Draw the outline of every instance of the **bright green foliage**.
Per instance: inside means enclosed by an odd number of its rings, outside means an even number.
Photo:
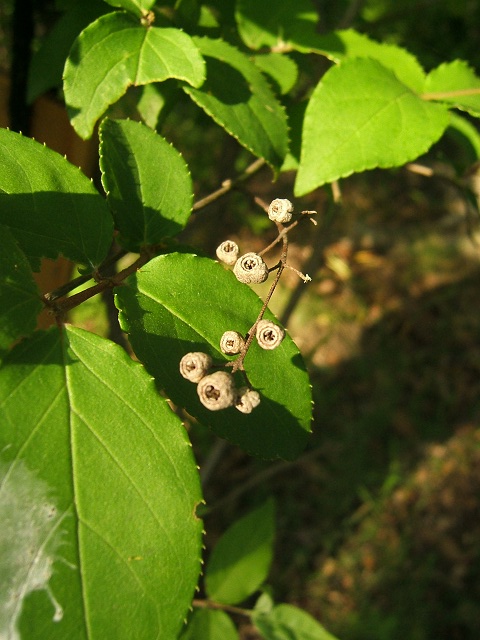
[[[441,136],[448,125],[449,119],[448,111],[442,106],[426,102],[401,83],[393,73],[375,60],[359,58],[347,61],[331,69],[325,74],[313,93],[306,111],[302,139],[301,159],[295,187],[296,195],[302,195],[321,185],[357,172],[378,167],[382,168],[400,166],[424,153]]]
[[[207,78],[201,88],[183,87],[193,100],[221,126],[254,154],[265,159],[272,167],[280,167],[288,149],[288,135],[285,112],[275,97],[261,72],[245,55],[224,41],[205,38],[193,38],[205,59],[207,66]]]
[[[36,334],[13,349],[0,372],[0,448],[9,467],[0,489],[0,513],[9,530],[2,527],[13,553],[22,549],[11,542],[27,533],[14,517],[5,521],[5,511],[19,514],[44,485],[48,511],[49,567],[55,562],[52,578],[41,581],[42,590],[48,584],[64,611],[60,621],[52,622],[53,609],[45,592],[35,594],[35,606],[19,619],[20,607],[10,625],[18,625],[27,638],[85,638],[94,639],[138,637],[139,628],[143,637],[175,639],[192,599],[199,572],[202,524],[194,512],[201,499],[197,472],[188,438],[179,420],[155,390],[152,380],[119,346],[80,329],[66,327],[61,334],[57,329]],[[28,563],[28,559],[10,558],[10,584],[27,594],[33,590],[35,557],[42,558],[40,547],[46,542],[28,534],[40,549],[32,556],[30,573],[15,573],[16,562]],[[6,590],[0,593],[0,614],[5,611]],[[30,472],[27,486],[22,466]]]
[[[426,80],[424,90],[426,94],[439,94],[438,98],[432,96],[430,99],[438,100],[465,111],[476,117],[480,117],[480,78],[476,76],[474,71],[465,61],[457,60],[450,63],[445,63],[430,72]],[[464,91],[467,89],[472,91]]]
[[[214,601],[230,604],[237,604],[245,600],[257,590],[267,578],[272,559],[275,528],[274,517],[274,502],[270,500],[263,505],[237,521],[224,533],[214,548],[207,565],[205,572],[205,586],[208,597]]]
[[[85,139],[91,136],[95,123],[109,106],[121,97],[130,85],[140,85],[175,78],[199,87],[204,79],[204,63],[196,47],[189,36],[180,30],[171,28],[146,27],[130,14],[115,12],[101,17],[82,32],[74,43],[65,66],[64,77],[65,96],[71,121],[78,134]]]
[[[239,636],[231,618],[227,614],[220,610],[204,609],[194,611],[187,627],[180,640],[238,640]]]
[[[319,623],[310,615],[304,611],[292,605],[281,604],[274,607],[269,613],[262,612],[254,613],[253,620],[265,640],[337,640],[333,635],[327,632],[323,626]]]
[[[190,215],[193,197],[191,178],[186,164],[180,155],[166,140],[144,125],[133,121],[104,119],[100,131],[100,163],[103,185],[107,194],[107,199],[114,216],[116,228],[119,232],[119,242],[129,250],[136,251],[143,246],[157,244],[167,237],[175,236],[185,225]]]
[[[304,447],[310,430],[311,410],[311,392],[307,374],[301,357],[295,345],[288,335],[277,349],[266,352],[253,342],[245,360],[245,367],[250,383],[261,395],[261,404],[250,414],[242,414],[233,407],[222,411],[209,411],[199,401],[195,385],[181,377],[179,370],[180,359],[188,352],[197,351],[209,352],[218,363],[226,363],[226,356],[220,352],[220,338],[226,330],[235,330],[245,335],[255,321],[262,302],[247,285],[239,283],[232,273],[210,259],[189,254],[171,253],[154,259],[117,290],[117,300],[122,328],[126,331],[137,356],[173,401],[185,407],[189,413],[214,430],[216,434],[237,444],[253,455],[269,458],[279,457],[293,460]],[[245,384],[243,377],[238,373],[238,387]]]
[[[153,7],[156,1],[157,0],[104,0],[109,4],[115,7],[122,8],[135,14],[139,16],[145,13]]]
[[[470,121],[448,111],[454,107],[480,117],[480,80],[465,61],[449,62],[426,74],[414,56],[399,46],[377,42],[351,29],[318,34],[318,14],[312,0],[278,0],[274,5],[256,0],[212,0],[208,7],[196,0],[110,0],[106,3],[125,10],[103,14],[108,4],[93,0],[57,0],[56,7],[68,9],[35,58],[30,73],[29,99],[58,84],[64,58],[64,94],[72,124],[82,138],[91,136],[100,118],[113,104],[117,115],[140,117],[144,123],[106,119],[100,126],[100,165],[106,200],[77,168],[49,149],[18,134],[0,129],[0,349],[3,359],[0,374],[0,638],[103,640],[141,638],[170,640],[239,640],[228,610],[252,597],[266,581],[272,560],[275,510],[270,500],[229,527],[207,560],[204,583],[207,600],[189,613],[200,570],[202,524],[195,512],[202,499],[197,469],[186,430],[157,390],[214,432],[259,457],[295,459],[307,444],[312,413],[311,388],[301,355],[288,334],[277,349],[265,352],[253,339],[244,361],[245,370],[234,373],[236,388],[247,384],[260,393],[261,403],[250,415],[233,408],[210,412],[199,402],[196,386],[179,375],[179,360],[190,351],[208,352],[219,369],[238,357],[221,354],[219,340],[227,329],[247,335],[262,309],[262,300],[221,264],[184,248],[172,253],[173,238],[188,224],[194,193],[189,169],[178,152],[153,130],[163,127],[169,109],[191,99],[241,145],[276,170],[298,170],[295,189],[299,196],[358,171],[401,166],[426,152],[447,130],[464,148],[458,185],[475,188],[472,167],[480,156],[480,136]],[[56,290],[56,327],[46,333],[33,331],[41,304],[31,271],[39,268],[41,257],[67,256],[95,278],[106,272],[104,261],[114,238],[127,250],[141,252],[142,268],[125,280],[117,273],[116,301],[122,325],[141,364],[114,343],[63,323],[65,312],[78,300],[62,296],[79,283]],[[266,589],[249,615],[265,640],[335,640],[314,618],[294,606],[275,604]],[[113,284],[105,280],[91,289],[91,295]],[[327,65],[320,55],[333,63],[318,82],[318,72]]]
[[[92,22],[109,10],[106,4],[97,0],[79,0],[61,16],[42,42],[41,46],[34,54],[29,68],[28,87],[28,98],[30,102],[50,89],[60,87],[62,83],[62,77],[65,61],[72,45],[78,34]]]
[[[33,278],[30,266],[24,254],[19,248],[12,235],[6,227],[0,227],[0,235],[2,239],[2,248],[0,252],[0,352],[9,347],[12,342],[19,337],[30,334],[35,328],[37,315],[42,309],[42,305],[37,287]]]
[[[281,48],[296,42],[303,37],[313,37],[315,33],[315,27],[318,20],[318,15],[310,0],[277,0],[274,8],[267,2],[259,2],[255,0],[239,0],[236,5],[236,18],[240,35],[246,44],[253,49],[258,49],[264,46],[275,48]]]
[[[297,81],[298,73],[298,67],[292,59],[285,55],[277,53],[257,54],[253,59],[255,63],[265,74],[271,78],[276,86],[278,86],[279,90],[282,95],[287,94],[293,87]]]
[[[110,246],[113,229],[113,222],[105,202],[85,175],[61,156],[48,148],[19,134],[0,129],[0,223],[8,227],[21,248],[27,256],[34,270],[38,270],[41,257],[55,258],[60,254],[80,264],[94,268],[104,259]]]

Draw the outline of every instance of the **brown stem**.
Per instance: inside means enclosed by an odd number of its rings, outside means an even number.
[[[265,164],[265,160],[261,158],[255,161],[246,168],[240,175],[233,179],[225,180],[220,188],[194,203],[192,210],[195,212],[200,210],[225,195],[235,187],[249,178],[261,169]]]
[[[441,100],[447,98],[465,96],[472,96],[480,94],[480,88],[469,88],[465,89],[462,89],[450,91],[424,93],[419,96],[425,100]]]
[[[54,290],[45,294],[44,295],[44,299],[52,302],[66,295],[78,287],[92,279],[97,279],[102,277],[101,272],[111,266],[121,258],[127,254],[126,250],[121,249],[110,256],[93,272],[81,275],[75,278]]]
[[[250,618],[253,611],[245,609],[226,604],[220,603],[214,601],[208,600],[194,599],[192,603],[193,607],[198,608],[220,610]]]
[[[302,217],[298,219],[291,223],[288,227],[284,227],[283,225],[276,238],[266,247],[257,254],[260,256],[262,256],[273,248],[277,244],[281,241],[286,234],[287,234],[301,222],[307,219],[311,220],[316,225],[316,221],[308,217],[310,215],[316,214],[316,211],[302,211]]]
[[[70,297],[65,297],[61,300],[52,302],[48,297],[44,296],[44,304],[53,311],[58,318],[63,317],[66,312],[107,289],[118,286],[130,275],[147,263],[155,253],[152,247],[150,247],[141,253],[139,257],[130,265],[112,277],[102,280],[93,286]]]
[[[286,234],[281,232],[286,228],[280,223],[276,223],[283,245],[282,253],[280,259],[276,276],[265,299],[255,322],[250,329],[247,335],[247,338],[241,352],[236,360],[229,364],[232,368],[232,374],[239,370],[243,371],[244,369],[243,363],[252,342],[256,334],[256,329],[258,324],[262,318],[273,294],[277,286],[283,271],[286,265],[288,250],[288,240]]]

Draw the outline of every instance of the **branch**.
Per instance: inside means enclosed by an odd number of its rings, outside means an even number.
[[[46,307],[50,309],[59,319],[68,311],[89,299],[97,294],[120,285],[127,277],[139,269],[150,260],[155,253],[154,247],[147,247],[133,263],[112,277],[104,279],[93,286],[70,297],[64,297],[58,301],[49,299],[48,294],[43,295],[43,301]]]
[[[240,174],[235,178],[225,180],[220,188],[194,203],[192,210],[194,212],[198,211],[204,208],[208,205],[217,200],[223,196],[256,173],[266,164],[264,159],[261,158],[256,160],[250,165]]]
[[[250,618],[253,612],[250,610],[241,608],[226,604],[220,603],[214,601],[208,600],[194,599],[192,603],[193,607],[198,608],[220,610]]]
[[[465,89],[441,92],[433,92],[420,94],[420,97],[425,100],[442,100],[442,99],[460,96],[467,96],[480,95],[480,88],[471,88],[469,89]]]

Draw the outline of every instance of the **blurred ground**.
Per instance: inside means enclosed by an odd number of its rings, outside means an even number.
[[[466,215],[465,200],[453,187],[403,171],[375,172],[347,179],[342,188],[343,200],[331,224],[320,230],[315,239],[322,245],[320,265],[290,318],[289,329],[305,356],[311,373],[315,403],[314,435],[304,461],[260,482],[259,486],[206,517],[209,544],[213,544],[219,531],[257,500],[271,491],[278,499],[278,532],[276,560],[271,579],[276,598],[305,607],[343,640],[450,639],[477,639],[480,626],[480,478],[479,474],[480,448],[480,303],[478,293],[480,254],[475,220]],[[233,448],[228,450],[205,489],[211,505],[258,474],[261,480],[269,464],[250,460]],[[292,236],[291,260],[300,270],[311,254],[311,228]],[[271,306],[280,317],[298,282],[293,274],[284,281]],[[244,228],[235,235],[243,251],[262,248],[258,236]],[[302,205],[324,213],[323,196],[317,194],[318,201]],[[283,182],[264,197],[288,196]],[[246,626],[244,638],[255,638],[254,632]],[[249,188],[261,192],[261,183]]]

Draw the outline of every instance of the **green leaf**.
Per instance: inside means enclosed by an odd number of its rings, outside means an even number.
[[[27,101],[32,102],[37,97],[52,88],[60,87],[62,83],[62,74],[69,51],[75,39],[82,30],[108,10],[105,4],[96,0],[81,0],[62,15],[53,28],[49,31],[38,50],[34,54],[29,68]]]
[[[162,137],[146,126],[133,121],[104,119],[100,129],[100,164],[102,172],[102,180],[110,207],[114,215],[116,228],[120,232],[119,240],[122,245],[132,251],[138,251],[142,246],[159,243],[166,238],[174,236],[183,229],[190,215],[193,199],[193,189],[188,167],[179,153]]]
[[[150,10],[155,4],[157,0],[104,0],[110,5],[116,7],[122,8],[133,13],[138,16],[144,14]]]
[[[0,351],[8,348],[15,339],[33,332],[36,326],[36,318],[42,307],[39,291],[33,277],[29,263],[24,254],[19,248],[8,228],[0,226],[0,232],[2,239],[2,249],[0,253]]]
[[[430,100],[437,100],[467,112],[476,117],[480,117],[480,78],[476,75],[474,71],[465,61],[457,60],[450,63],[445,63],[430,72],[427,77],[424,89],[425,93],[424,97]],[[468,90],[472,90],[469,96]]]
[[[298,68],[296,64],[292,59],[285,55],[277,53],[256,55],[253,59],[255,64],[261,71],[272,79],[282,95],[287,94],[293,87],[297,81],[298,73]]]
[[[267,577],[272,560],[275,529],[274,514],[274,502],[269,500],[261,506],[235,522],[221,537],[214,548],[208,562],[205,572],[205,586],[207,595],[211,600],[227,604],[236,604],[243,601],[258,590]]]
[[[184,89],[193,100],[224,129],[255,155],[264,159],[273,167],[280,167],[288,149],[288,133],[285,112],[275,97],[263,75],[245,55],[224,41],[205,38],[193,38],[207,63],[207,79],[200,89],[184,86]]]
[[[270,613],[266,613],[262,612],[253,614],[252,620],[262,635],[265,640],[337,640],[333,635],[326,631],[327,630],[308,613],[292,605],[285,604],[281,604],[274,607]]]
[[[250,414],[244,415],[234,408],[213,412],[206,409],[199,401],[195,385],[181,377],[178,363],[186,353],[194,351],[208,352],[219,362],[226,362],[226,357],[220,351],[219,344],[222,334],[227,330],[235,330],[245,335],[253,324],[261,308],[261,300],[248,286],[238,282],[233,274],[214,261],[189,254],[172,253],[155,258],[117,290],[117,300],[122,328],[127,331],[136,354],[172,400],[214,430],[216,434],[230,440],[252,454],[267,458],[295,458],[305,445],[310,428],[311,414],[311,392],[307,374],[301,357],[295,345],[288,335],[277,349],[266,352],[253,342],[245,360],[245,367],[250,383],[261,395],[261,404]],[[237,382],[240,387],[244,382],[241,376]]]
[[[370,58],[375,59],[388,69],[394,72],[399,80],[416,92],[422,91],[425,80],[425,73],[415,56],[403,48],[392,44],[380,43],[371,39],[364,34],[359,33],[352,29],[335,31],[324,35],[316,34],[301,34],[296,42],[292,44],[295,48],[305,53],[312,52],[324,55],[334,62],[339,63],[353,57]]]
[[[315,27],[318,20],[318,16],[309,0],[276,0],[275,9],[268,3],[255,0],[239,0],[236,9],[236,18],[240,35],[247,46],[253,49],[258,49],[264,46],[272,48],[281,48],[308,34],[311,36],[315,34]]]
[[[400,166],[424,153],[441,137],[449,122],[449,115],[446,107],[426,102],[401,83],[393,73],[374,60],[357,58],[350,60],[330,69],[324,76],[314,91],[307,108],[303,127],[301,159],[295,187],[295,194],[302,195],[324,184],[357,172],[378,167],[386,168]]]
[[[300,160],[301,150],[302,132],[306,109],[308,105],[307,99],[287,106],[288,123],[289,127],[290,143],[289,151],[281,168],[282,172],[287,171],[298,170]]]
[[[193,612],[186,629],[181,636],[181,640],[238,640],[239,636],[237,631],[230,617],[224,612],[220,610],[204,609],[200,609]]]
[[[139,88],[141,95],[136,105],[137,111],[143,121],[152,129],[157,130],[161,127],[165,119],[177,102],[180,90],[178,84],[175,80],[168,80],[158,84],[149,84]]]
[[[71,121],[78,134],[85,139],[91,136],[95,123],[109,106],[119,99],[130,85],[142,85],[174,78],[187,82],[195,86],[201,86],[205,76],[204,62],[197,48],[190,37],[178,29],[172,28],[144,27],[132,15],[121,12],[114,12],[101,17],[84,30],[75,41],[65,66],[64,75],[64,91]]]
[[[192,599],[200,567],[202,523],[194,513],[201,498],[198,473],[188,438],[180,421],[156,392],[150,376],[117,345],[80,329],[65,327],[61,333],[55,328],[27,339],[12,349],[0,371],[0,448],[5,469],[0,487],[0,519],[2,523],[0,565],[0,633],[6,637],[27,637],[31,640],[97,639],[176,638]],[[13,608],[8,596],[12,590],[22,595]]]
[[[108,252],[112,239],[113,221],[105,201],[100,195],[91,182],[80,170],[54,151],[20,134],[0,129],[0,224],[7,226],[28,258],[34,270],[38,270],[41,257],[55,258],[60,254],[76,262],[93,269],[100,264]]]
[[[368,57],[378,60],[386,67],[394,71],[399,79],[415,91],[421,91],[425,78],[425,73],[415,57],[403,48],[395,45],[376,42],[365,35],[351,29],[334,31],[323,35],[317,32],[318,14],[314,9],[310,0],[279,0],[273,12],[268,3],[263,3],[256,0],[239,0],[236,17],[241,37],[248,46],[255,49],[265,46],[281,51],[297,50],[303,53],[318,53],[337,63],[352,57]]]

